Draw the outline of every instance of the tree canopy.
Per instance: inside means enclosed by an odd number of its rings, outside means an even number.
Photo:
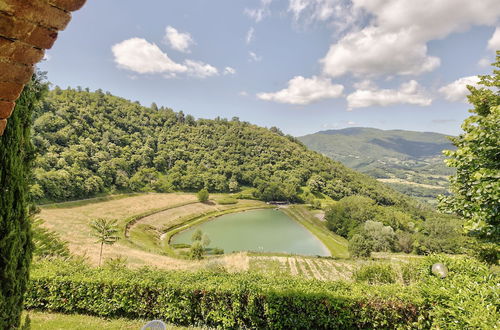
[[[90,197],[100,193],[123,191],[198,191],[204,188],[211,192],[236,192],[242,187],[255,187],[255,197],[264,200],[297,200],[300,188],[308,183],[316,190],[337,200],[349,195],[357,194],[369,197],[381,205],[410,205],[412,201],[373,179],[347,168],[341,164],[308,149],[293,137],[285,135],[278,129],[266,129],[235,118],[230,120],[220,118],[195,120],[192,116],[155,105],[148,107],[100,91],[92,92],[81,90],[55,88],[49,94],[40,110],[36,113],[34,125],[35,134],[34,142],[40,154],[36,163],[35,180],[32,191],[39,200],[64,200]]]
[[[497,241],[500,237],[500,100],[500,50],[494,64],[495,69],[492,75],[480,76],[479,88],[468,86],[470,93],[468,100],[475,107],[469,111],[473,114],[462,123],[463,133],[452,139],[453,144],[458,148],[454,151],[446,151],[448,166],[456,168],[456,174],[450,178],[450,189],[453,195],[446,197],[441,197],[440,204],[440,209],[457,214],[467,220],[467,229],[477,232],[486,237]]]

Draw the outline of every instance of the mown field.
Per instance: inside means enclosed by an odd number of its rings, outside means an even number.
[[[221,214],[257,208],[264,208],[270,206],[260,201],[252,200],[239,200],[234,204],[221,205],[217,202],[228,196],[214,193],[208,203],[200,203],[194,194],[184,193],[172,193],[166,194],[150,193],[148,194],[121,195],[64,203],[45,205],[39,215],[44,221],[46,227],[56,232],[69,243],[69,247],[72,254],[86,258],[91,265],[98,265],[99,246],[91,235],[89,224],[93,219],[101,218],[116,220],[121,232],[122,237],[116,244],[104,247],[103,260],[114,258],[123,258],[129,267],[151,266],[169,270],[177,269],[190,270],[218,267],[223,267],[230,272],[251,270],[256,272],[271,273],[276,270],[275,263],[287,264],[282,270],[287,274],[323,280],[344,279],[350,276],[352,266],[347,262],[296,256],[258,255],[250,253],[239,253],[208,257],[203,260],[196,261],[178,257],[168,243],[169,237],[173,234],[190,226],[210,219]],[[295,219],[320,239],[330,251],[333,257],[348,258],[347,240],[334,234],[326,228],[324,220],[305,205],[290,205],[282,210]]]

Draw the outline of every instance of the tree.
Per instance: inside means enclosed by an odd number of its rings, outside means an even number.
[[[33,113],[37,111],[39,101],[43,98],[48,87],[43,81],[43,76],[36,74],[24,89],[9,120],[3,136],[0,136],[0,329],[14,329],[19,326],[21,313],[23,309],[23,299],[27,286],[33,247],[28,210],[29,196],[28,192],[32,174],[32,166],[35,154],[31,138],[31,126]]]
[[[373,220],[378,211],[378,207],[375,205],[375,201],[367,197],[361,196],[350,196],[341,199],[340,201],[333,205],[326,211],[325,216],[328,228],[339,235],[347,238],[353,231],[357,227],[361,224],[369,220]]]
[[[202,239],[203,234],[201,230],[199,229],[197,229],[193,234],[191,238],[191,240],[192,242],[201,241]]]
[[[204,188],[199,191],[198,190],[197,196],[198,200],[203,203],[207,201],[208,201],[209,197],[209,193],[207,189]]]
[[[203,258],[203,255],[204,249],[201,242],[199,241],[195,241],[191,246],[189,253],[189,254],[192,260],[193,259],[199,260]]]
[[[497,51],[496,63],[492,64],[496,67],[493,75],[480,76],[480,88],[468,86],[470,93],[468,100],[475,107],[469,111],[473,114],[462,123],[463,133],[451,140],[457,149],[453,151],[448,150],[444,153],[449,157],[446,162],[448,166],[456,168],[456,174],[450,178],[450,189],[452,193],[449,197],[440,196],[440,209],[450,213],[454,213],[466,219],[466,228],[470,231],[478,233],[483,237],[489,240],[498,242],[500,238],[500,210],[499,206],[500,194],[500,90],[500,51]]]
[[[103,249],[104,244],[108,245],[112,245],[120,239],[117,235],[119,231],[117,227],[116,220],[107,220],[102,218],[91,221],[90,227],[92,232],[92,236],[96,237],[97,239],[96,243],[100,243],[99,266],[101,266],[101,262]]]
[[[352,257],[370,257],[372,250],[373,252],[373,247],[371,243],[366,238],[359,234],[356,234],[349,240],[348,249]]]

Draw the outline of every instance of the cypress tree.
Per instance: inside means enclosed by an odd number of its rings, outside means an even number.
[[[23,302],[23,296],[27,286],[33,246],[31,240],[31,231],[28,207],[29,203],[29,184],[31,177],[31,170],[34,157],[34,148],[31,142],[31,128],[32,114],[38,102],[46,90],[46,85],[42,83],[38,75],[35,75],[32,80],[24,89],[4,133],[0,138],[0,329],[11,329],[19,326]]]

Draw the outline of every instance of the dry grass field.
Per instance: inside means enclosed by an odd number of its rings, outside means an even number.
[[[234,205],[218,205],[214,203],[208,204],[198,203],[195,194],[179,193],[162,194],[152,193],[148,194],[115,199],[102,202],[86,202],[76,206],[62,208],[58,207],[43,207],[39,215],[45,222],[46,227],[60,234],[63,239],[68,241],[70,250],[73,254],[86,257],[91,264],[98,265],[99,246],[91,235],[89,224],[93,219],[101,218],[117,220],[119,224],[124,225],[124,220],[132,216],[155,210],[161,210],[169,207],[173,208],[141,219],[135,223],[135,227],[143,222],[160,227],[166,225],[173,224],[185,217],[198,215],[213,211],[224,210],[234,207]],[[195,261],[179,259],[142,250],[135,247],[123,239],[113,245],[104,247],[103,260],[110,258],[125,257],[128,265],[132,267],[151,266],[167,269],[176,269],[195,270],[206,266],[209,260]],[[255,201],[239,201],[238,207],[254,206],[265,203]],[[212,195],[216,199],[220,196]]]

